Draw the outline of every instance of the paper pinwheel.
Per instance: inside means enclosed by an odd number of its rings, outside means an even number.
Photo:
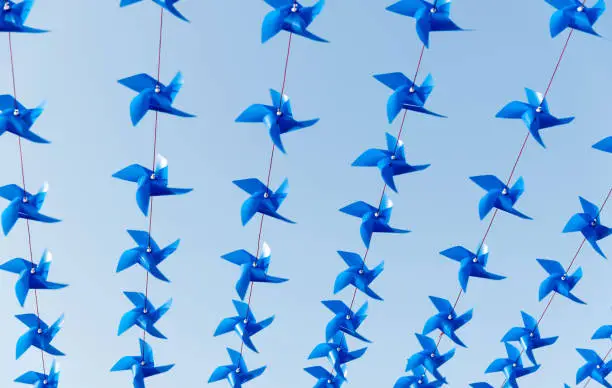
[[[540,134],[540,130],[556,126],[568,124],[574,120],[574,117],[557,118],[550,113],[548,104],[542,93],[537,92],[526,87],[527,103],[519,101],[513,101],[506,105],[502,110],[497,113],[496,117],[510,119],[522,119],[529,131],[531,135],[542,147],[546,148]]]
[[[161,155],[157,155],[155,165],[154,171],[138,164],[133,164],[113,174],[113,177],[130,182],[137,183],[138,187],[136,193],[136,200],[139,208],[146,217],[149,211],[150,198],[157,196],[183,195],[190,192],[194,189],[188,188],[176,188],[168,187],[168,160]]]
[[[153,0],[154,3],[157,4],[178,18],[184,21],[189,22],[189,20],[184,16],[176,9],[175,4],[181,0]],[[130,5],[143,1],[144,0],[121,0],[120,7],[124,7]]]
[[[279,215],[278,210],[287,196],[289,188],[288,180],[286,178],[275,193],[259,180],[255,178],[237,180],[232,182],[251,196],[243,203],[241,209],[241,220],[244,227],[257,212],[292,224],[296,222]]]
[[[582,208],[584,212],[573,215],[568,222],[563,230],[563,233],[574,232],[581,232],[584,237],[598,254],[605,258],[606,257],[597,242],[602,239],[612,234],[612,229],[601,224],[600,219],[600,208],[582,197],[579,198]]]
[[[48,31],[26,26],[24,24],[29,15],[34,4],[35,0],[25,0],[19,3],[9,0],[4,0],[2,7],[0,10],[0,32],[31,33],[43,33]]]
[[[612,388],[612,384],[608,383],[606,378],[612,371],[612,361],[604,362],[600,356],[595,351],[588,349],[576,349],[586,362],[577,372],[576,377],[576,384],[579,384],[587,378],[591,378],[607,388]]]
[[[485,382],[476,382],[478,383],[474,383],[470,384],[470,387],[475,388],[494,388],[493,386]]]
[[[312,126],[318,122],[319,118],[303,121],[294,120],[290,100],[287,95],[283,95],[281,101],[281,94],[275,90],[270,89],[270,93],[272,101],[272,105],[254,104],[250,106],[237,117],[236,122],[249,123],[264,123],[268,129],[270,138],[276,147],[284,153],[286,152],[281,139],[281,135]]]
[[[408,360],[406,368],[406,372],[411,371],[416,374],[418,374],[419,368],[423,367],[433,375],[438,380],[446,383],[446,379],[441,375],[438,369],[453,357],[455,353],[455,349],[453,349],[443,355],[439,353],[438,347],[433,339],[431,338],[417,333],[416,336],[423,350],[412,355]]]
[[[606,9],[604,0],[600,0],[592,7],[588,7],[584,5],[584,1],[580,0],[547,0],[545,1],[558,10],[550,18],[550,32],[552,37],[555,37],[567,28],[575,29],[593,35],[600,36],[592,27]]]
[[[158,269],[158,265],[162,263],[166,258],[176,251],[180,242],[179,238],[173,243],[162,249],[158,246],[154,239],[145,231],[128,230],[129,234],[136,243],[138,247],[127,250],[121,256],[116,271],[118,273],[136,264],[138,264],[151,274],[154,277],[165,282],[170,282],[168,278]]]
[[[16,258],[0,265],[0,270],[11,272],[20,275],[15,286],[15,293],[20,304],[23,307],[30,289],[39,290],[53,290],[65,288],[67,284],[54,283],[47,280],[52,260],[52,254],[47,250],[45,250],[38,265],[22,258]]]
[[[503,372],[506,377],[506,382],[503,388],[518,388],[517,379],[535,372],[540,368],[540,365],[536,365],[529,367],[524,367],[521,357],[521,354],[517,348],[506,342],[505,345],[508,358],[503,358],[497,359],[490,364],[485,373],[490,373]]]
[[[334,286],[334,294],[336,294],[345,288],[350,284],[371,298],[382,301],[383,299],[370,288],[370,284],[380,275],[384,268],[384,262],[381,262],[379,265],[372,269],[368,268],[359,254],[351,252],[342,251],[338,251],[338,253],[349,268],[339,274],[336,279]]]
[[[15,135],[33,142],[45,144],[51,143],[49,141],[32,132],[31,129],[34,123],[43,112],[45,105],[44,103],[33,109],[28,109],[16,100],[10,95],[0,95],[0,135],[9,132]]]
[[[394,385],[394,388],[437,388],[442,386],[446,384],[446,380],[442,381],[438,380],[430,381],[426,374],[424,367],[419,367],[414,371],[412,376],[405,376],[398,379]]]
[[[369,247],[373,233],[387,233],[404,234],[411,231],[390,227],[389,223],[392,211],[393,204],[386,194],[381,198],[379,207],[375,207],[362,201],[355,202],[339,210],[349,215],[361,218],[360,235],[366,247]]]
[[[342,332],[367,343],[372,343],[370,341],[357,332],[358,329],[367,317],[368,302],[365,302],[359,310],[355,314],[344,302],[338,300],[322,301],[322,303],[331,311],[336,315],[328,324],[326,328],[326,341],[330,341],[338,332]]]
[[[559,262],[551,260],[541,259],[537,259],[538,263],[544,268],[549,275],[541,284],[539,290],[539,301],[543,300],[547,295],[554,291],[559,294],[579,304],[586,304],[586,303],[571,293],[572,290],[583,276],[582,268],[578,268],[571,277]]]
[[[140,355],[136,356],[126,356],[122,358],[111,368],[111,372],[132,370],[133,374],[133,388],[144,388],[145,384],[144,380],[149,377],[165,373],[173,368],[174,364],[162,366],[155,366],[153,351],[150,345],[142,339],[139,339]]]
[[[611,339],[612,341],[612,325],[605,325],[601,327],[594,333],[594,334],[592,338],[593,340],[604,339]]]
[[[410,17],[415,18],[416,22],[416,28],[419,38],[424,45],[429,48],[429,33],[435,31],[462,31],[462,29],[451,20],[450,15],[451,0],[436,0],[433,4],[423,0],[401,0],[396,3],[388,7],[387,10],[398,14]]]
[[[195,117],[194,115],[184,112],[173,107],[174,100],[182,87],[184,82],[182,74],[178,72],[170,84],[166,86],[147,74],[139,74],[119,80],[118,82],[138,93],[138,94],[132,101],[130,105],[130,112],[132,124],[136,126],[148,111],[151,110],[181,117]]]
[[[55,223],[61,220],[41,214],[40,211],[44,203],[48,189],[48,184],[45,182],[37,194],[32,195],[17,185],[13,184],[0,187],[0,197],[1,197],[11,202],[2,214],[2,225],[4,234],[7,236],[19,218],[46,223]]]
[[[390,124],[395,119],[402,109],[405,109],[430,115],[438,117],[447,117],[427,110],[424,106],[434,87],[433,77],[429,74],[423,82],[421,86],[417,86],[416,83],[411,80],[402,73],[397,72],[393,73],[374,75],[377,80],[393,90],[393,94],[389,98],[387,104],[387,115]]]
[[[470,277],[475,277],[496,280],[501,280],[506,278],[505,276],[494,274],[486,270],[486,266],[488,261],[489,250],[487,245],[483,244],[477,255],[462,246],[456,246],[440,252],[440,254],[460,263],[459,273],[458,274],[459,282],[463,291],[466,292]]]
[[[367,349],[368,348],[363,348],[353,351],[349,351],[344,332],[337,332],[332,338],[330,342],[322,343],[316,346],[314,350],[310,354],[308,359],[312,359],[325,357],[328,358],[332,365],[336,374],[346,379],[344,373],[346,364],[363,356]]]
[[[254,256],[245,250],[239,250],[220,256],[225,260],[241,267],[241,274],[235,286],[237,292],[241,299],[244,300],[248,288],[251,282],[272,283],[278,284],[288,281],[288,279],[276,277],[268,275],[268,270],[271,258],[271,250],[265,241],[262,246],[261,251],[258,258]]]
[[[522,319],[525,327],[515,327],[509,330],[504,336],[501,341],[504,342],[509,342],[516,341],[521,343],[525,353],[532,364],[537,365],[533,350],[552,345],[557,341],[558,336],[547,338],[542,338],[539,329],[537,320],[525,312],[521,311]]]
[[[328,41],[314,34],[307,29],[322,10],[325,4],[325,0],[320,0],[313,6],[309,7],[305,7],[296,0],[263,0],[269,5],[275,9],[268,13],[263,21],[262,28],[262,42],[263,44],[283,30],[293,33],[318,42],[326,42]]]
[[[430,299],[438,311],[438,313],[427,320],[422,334],[426,335],[437,329],[441,331],[445,335],[451,339],[455,343],[463,347],[467,347],[458,337],[455,332],[470,321],[472,319],[473,311],[472,309],[460,316],[458,316],[450,302],[448,300],[432,296],[429,296]]]
[[[495,208],[517,216],[521,218],[531,220],[532,218],[516,210],[514,206],[524,192],[524,181],[522,177],[517,180],[514,185],[510,188],[498,178],[492,175],[484,175],[471,177],[469,178],[488,193],[479,201],[479,215],[481,220],[485,218],[492,209]]]
[[[344,369],[341,374],[332,374],[331,372],[320,366],[315,366],[304,368],[304,370],[312,376],[317,379],[317,383],[314,386],[314,388],[340,388],[344,383],[346,381],[344,377]]]
[[[124,292],[124,295],[131,301],[135,308],[124,314],[119,324],[118,335],[121,335],[129,329],[136,325],[147,333],[154,337],[162,339],[168,339],[154,326],[168,311],[172,304],[172,298],[158,308],[155,308],[148,298],[143,294],[139,292]]]
[[[605,152],[612,153],[612,136],[605,138],[592,146],[594,148]]]
[[[22,314],[15,317],[28,327],[28,331],[18,339],[16,349],[16,358],[18,359],[32,346],[41,350],[51,355],[58,356],[63,356],[63,353],[51,345],[51,342],[58,333],[63,323],[64,318],[63,314],[55,323],[49,326],[34,314]]]
[[[362,154],[353,162],[352,166],[363,167],[378,167],[381,173],[384,183],[394,191],[398,192],[394,181],[394,176],[421,171],[429,167],[429,164],[423,165],[411,165],[406,162],[406,157],[404,147],[404,143],[386,132],[387,150],[373,148],[366,151]]]
[[[228,353],[231,360],[232,364],[218,367],[213,372],[208,381],[209,383],[227,379],[232,388],[241,388],[246,383],[263,374],[266,368],[265,366],[251,371],[249,371],[243,358],[240,353],[230,348],[227,348]]]
[[[53,361],[49,373],[47,374],[31,371],[26,373],[15,379],[15,382],[32,385],[35,388],[59,388],[59,383],[60,373],[59,368],[54,359]]]
[[[274,320],[274,316],[268,318],[262,321],[258,322],[252,312],[248,304],[240,301],[233,300],[234,306],[238,314],[237,316],[223,319],[215,331],[214,336],[218,336],[224,334],[235,331],[241,339],[246,347],[257,353],[259,352],[252,341],[251,337],[255,335],[270,325]]]

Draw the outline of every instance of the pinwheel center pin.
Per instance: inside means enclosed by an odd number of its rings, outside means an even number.
[[[20,114],[20,113],[19,109],[14,109],[13,114],[15,116],[19,116]]]
[[[560,278],[564,281],[565,281],[567,276],[567,274],[565,274]]]
[[[422,384],[423,382],[423,380],[419,379],[418,382],[418,384]]]
[[[448,320],[452,320],[453,319],[452,315],[448,315],[447,319],[448,317]]]
[[[234,371],[238,374],[241,372],[240,368],[238,368]]]
[[[38,334],[42,334],[42,329],[40,328],[38,328],[37,331]]]
[[[597,220],[593,220],[591,223],[591,226],[594,227],[597,225]]]
[[[532,337],[534,337],[534,333],[532,331],[529,336]]]
[[[156,177],[155,173],[154,173],[150,175],[150,179],[153,180],[157,179],[156,178]]]
[[[577,7],[577,12],[583,12],[584,10],[584,6],[580,5],[581,6]]]
[[[513,363],[513,367],[516,368],[517,366],[517,364],[515,363]]]
[[[362,275],[364,274],[364,270],[362,269],[361,269],[357,272]]]
[[[435,354],[433,353],[431,353],[430,356],[431,358],[435,358]]]
[[[431,13],[433,14],[437,12],[437,8],[435,7],[433,7],[430,9],[430,13]]]
[[[377,212],[375,212],[374,215],[375,217],[379,217],[379,213]]]
[[[31,268],[30,272],[31,274],[35,274],[36,273],[36,269],[35,268]]]
[[[411,86],[409,90],[410,93],[414,93],[415,91],[415,87],[413,86]]]
[[[268,198],[269,196],[268,192],[265,192],[264,194],[264,198]]]
[[[327,382],[328,384],[332,384],[332,383],[331,379],[328,379]]]
[[[252,267],[256,268],[257,267],[257,263],[255,260],[252,264]]]
[[[245,324],[249,323],[248,322],[248,319],[244,319],[243,322]]]
[[[43,384],[46,385],[48,384],[48,381],[47,380],[43,380]]]
[[[11,10],[11,6],[9,2],[5,2],[4,7],[3,5],[3,10],[5,11],[9,11]]]
[[[396,158],[396,155],[392,155],[391,158],[392,160],[396,160],[397,156]]]
[[[342,350],[341,347],[337,347],[336,350],[339,352]]]
[[[543,112],[542,111],[542,107],[540,106],[539,106],[536,108],[536,112],[539,113]]]
[[[144,366],[145,365],[145,361],[143,360],[140,362],[141,366]]]
[[[501,193],[503,195],[507,195],[508,193],[508,189],[506,188],[504,188]]]
[[[599,369],[602,367],[599,365],[597,365],[596,368]]]
[[[27,203],[28,202],[28,198],[27,197],[23,197],[22,200],[23,203]]]
[[[345,320],[350,320],[351,318],[351,316],[347,314],[345,318],[347,319]]]
[[[154,90],[156,94],[159,94],[161,91],[161,87],[158,85],[156,85]]]
[[[475,259],[474,257],[472,261],[475,263],[479,262],[478,261],[478,258],[475,257]]]
[[[294,3],[291,9],[291,12],[295,12],[294,13],[298,11],[298,4],[296,3]]]
[[[146,251],[147,253],[151,253],[152,252],[152,248],[151,247],[147,247]]]
[[[145,307],[143,310],[143,314],[147,314],[148,312],[148,311]]]

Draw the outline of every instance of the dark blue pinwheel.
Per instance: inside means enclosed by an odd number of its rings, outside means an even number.
[[[406,376],[399,378],[396,382],[393,387],[396,388],[437,388],[443,386],[447,382],[439,380],[430,381],[426,374],[425,370],[422,366],[414,370],[412,376]]]
[[[233,303],[238,315],[236,316],[223,319],[215,331],[214,336],[218,336],[224,334],[234,331],[241,339],[246,347],[257,353],[259,353],[253,342],[251,337],[255,335],[270,325],[274,320],[274,316],[258,322],[252,312],[248,304],[233,299]]]
[[[305,368],[303,369],[312,376],[317,379],[317,383],[314,386],[314,388],[339,388],[347,381],[344,377],[344,369],[341,374],[334,374],[331,372],[320,366],[314,366]]]
[[[173,368],[175,364],[160,366],[156,366],[155,364],[153,351],[150,345],[142,339],[139,339],[140,355],[136,356],[126,356],[122,358],[111,368],[111,372],[132,370],[133,374],[133,388],[144,388],[146,378],[165,373]]]
[[[440,354],[438,347],[435,341],[429,337],[416,333],[416,336],[423,350],[412,355],[408,360],[406,367],[406,372],[411,371],[416,374],[418,374],[419,368],[423,367],[428,371],[439,381],[446,383],[446,379],[441,374],[438,369],[453,357],[455,353],[455,348],[444,354]]]
[[[550,18],[550,32],[552,37],[555,37],[567,28],[574,29],[597,36],[601,36],[594,30],[593,26],[606,9],[605,0],[600,0],[592,7],[588,7],[584,5],[585,1],[581,0],[546,0],[546,2],[558,10]]]
[[[158,308],[155,308],[146,295],[139,292],[124,292],[124,294],[132,303],[135,307],[123,315],[119,324],[118,335],[121,335],[132,327],[137,326],[152,336],[161,339],[168,339],[154,326],[168,311],[172,305],[172,298]]]
[[[432,296],[429,296],[430,299],[438,311],[439,312],[426,321],[422,334],[426,335],[437,329],[441,331],[445,335],[458,345],[463,347],[467,347],[456,334],[455,332],[466,324],[472,319],[473,313],[473,309],[471,309],[459,317],[454,308],[448,300]]]
[[[367,349],[368,348],[363,348],[353,351],[349,351],[349,350],[344,332],[338,332],[332,337],[331,341],[317,345],[311,353],[308,359],[322,358],[327,357],[333,366],[335,373],[339,376],[346,378],[344,374],[346,364],[363,356]]]
[[[262,375],[266,368],[266,366],[250,371],[247,367],[242,355],[238,352],[230,348],[227,348],[228,353],[231,360],[232,364],[218,367],[214,370],[207,383],[217,382],[226,378],[232,388],[242,388],[242,385]]]
[[[150,109],[151,110],[181,117],[196,117],[193,115],[185,112],[178,109],[173,106],[174,100],[184,84],[183,75],[179,71],[168,86],[166,86],[158,81],[150,75],[142,73],[119,80],[118,82],[123,85],[138,93],[138,94],[132,101],[130,105],[130,114],[132,123],[135,127]]]
[[[295,222],[284,217],[277,212],[279,208],[287,197],[289,188],[288,180],[286,178],[275,192],[270,189],[262,182],[258,179],[254,178],[238,180],[232,182],[251,196],[243,203],[241,209],[241,222],[244,227],[257,212],[289,223],[294,224]]]
[[[400,72],[390,73],[374,75],[377,80],[393,90],[393,94],[389,98],[387,104],[387,115],[390,124],[394,120],[402,109],[405,109],[430,115],[438,117],[447,117],[428,110],[424,106],[434,87],[433,77],[429,74],[420,86]]]
[[[48,191],[48,184],[45,182],[37,194],[32,194],[22,189],[19,185],[12,184],[0,187],[0,197],[11,202],[2,214],[2,226],[4,234],[8,235],[19,218],[46,223],[55,223],[61,220],[47,216],[40,213]]]
[[[612,341],[612,325],[605,325],[601,327],[594,333],[594,334],[592,338],[593,340],[606,339],[611,339]]]
[[[390,227],[389,223],[392,211],[393,204],[386,194],[381,199],[379,207],[375,207],[362,201],[358,201],[340,209],[340,211],[349,215],[361,218],[360,235],[366,247],[369,247],[373,233],[387,233],[404,234],[411,231]]]
[[[0,8],[0,32],[29,33],[43,33],[48,31],[46,30],[38,29],[24,25],[34,5],[35,0],[25,0],[19,3],[17,3],[11,0],[4,0],[3,3],[2,8]]]
[[[158,246],[154,239],[145,231],[128,230],[128,232],[138,246],[134,248],[127,250],[121,255],[116,271],[118,273],[136,264],[140,265],[154,277],[165,282],[171,282],[157,267],[168,257],[175,252],[179,245],[181,239],[178,239],[166,247],[162,249]]]
[[[570,276],[559,262],[551,260],[541,259],[537,259],[538,263],[542,266],[549,275],[541,284],[539,288],[539,300],[542,300],[553,291],[579,304],[587,304],[577,297],[571,292],[583,275],[582,268],[579,268]]]
[[[406,162],[406,157],[404,147],[404,143],[388,133],[386,133],[387,150],[373,148],[366,151],[362,154],[353,162],[352,166],[363,167],[378,167],[381,173],[384,183],[394,191],[398,192],[394,181],[394,177],[399,175],[421,171],[429,167],[431,164],[421,165],[411,165]]]
[[[524,219],[533,219],[517,210],[513,207],[524,192],[524,181],[521,176],[511,188],[494,175],[482,175],[469,178],[488,193],[479,201],[479,215],[481,220],[485,218],[492,209],[496,208]]]
[[[423,0],[401,0],[396,3],[388,7],[387,10],[398,14],[414,18],[416,21],[416,28],[419,38],[424,45],[429,48],[429,36],[430,32],[439,31],[462,31],[464,30],[452,21],[450,16],[451,0],[436,0],[433,4]]]
[[[612,388],[612,385],[605,379],[612,371],[612,361],[605,362],[595,351],[588,349],[577,349],[577,351],[583,358],[587,362],[577,371],[576,378],[576,384],[579,384],[587,378],[590,378],[596,381],[606,388]]]
[[[373,269],[369,269],[359,254],[351,252],[341,251],[337,252],[349,268],[339,274],[336,279],[334,286],[334,294],[336,294],[345,288],[350,284],[370,297],[377,300],[384,300],[370,288],[370,284],[380,275],[384,268],[384,262],[382,262]]]
[[[42,351],[55,356],[64,356],[65,354],[51,345],[51,343],[60,330],[64,320],[64,314],[61,315],[56,322],[49,326],[34,314],[22,314],[15,317],[28,327],[28,331],[18,339],[16,347],[16,358],[19,359],[31,346],[39,349]]]
[[[31,385],[35,388],[58,388],[59,386],[60,372],[59,367],[54,359],[48,374],[31,371],[25,373],[16,379],[15,378],[15,382]]]
[[[51,142],[30,131],[35,122],[43,112],[45,107],[45,102],[35,108],[29,109],[24,106],[11,95],[0,95],[0,135],[8,132],[27,140],[37,143],[47,144]]]
[[[194,189],[188,188],[178,188],[168,187],[168,160],[161,155],[157,155],[155,165],[154,171],[138,164],[133,164],[117,172],[112,176],[118,179],[139,184],[135,195],[137,204],[142,213],[147,216],[149,211],[150,197],[161,196],[182,195],[190,192]]]
[[[609,136],[600,141],[593,145],[593,148],[600,150],[605,152],[612,153],[612,136]]]
[[[467,288],[470,277],[475,277],[493,280],[501,280],[507,278],[504,276],[495,274],[486,270],[489,253],[488,245],[482,244],[477,254],[476,254],[461,246],[456,246],[440,252],[440,254],[460,263],[460,266],[458,274],[459,282],[463,291],[467,293]]]
[[[504,342],[514,342],[512,341],[520,342],[523,348],[525,353],[532,364],[537,365],[537,363],[533,350],[552,345],[558,340],[558,336],[547,338],[542,338],[539,329],[537,320],[525,312],[521,311],[521,314],[524,325],[523,327],[515,327],[509,330],[504,336],[501,341]]]
[[[338,300],[331,300],[322,302],[331,312],[335,314],[334,318],[329,322],[326,328],[326,341],[330,341],[338,332],[342,332],[346,334],[368,343],[372,343],[356,331],[358,330],[367,317],[368,302],[365,302],[357,312],[353,312],[352,309],[343,302]]]
[[[546,148],[540,134],[540,130],[556,126],[568,124],[574,120],[574,117],[557,118],[550,113],[548,104],[543,94],[525,87],[527,98],[527,102],[517,101],[513,101],[508,104],[497,113],[496,117],[510,119],[522,119],[529,131],[531,135],[542,147]]]
[[[535,365],[528,367],[524,367],[521,357],[521,354],[517,348],[508,343],[504,343],[508,357],[497,359],[490,364],[484,373],[490,373],[503,372],[506,378],[504,388],[518,388],[517,379],[535,372],[540,368],[540,365]]]
[[[320,13],[325,5],[325,0],[319,0],[314,6],[306,7],[301,4],[296,0],[263,0],[269,5],[275,9],[268,13],[263,20],[262,29],[262,42],[263,44],[283,30],[319,42],[326,42],[328,41],[314,34],[308,30],[309,26]]]
[[[181,0],[151,0],[156,4],[160,6],[164,9],[171,13],[171,14],[184,21],[189,22],[189,20],[184,16],[176,9],[175,4]],[[120,7],[124,7],[136,3],[143,1],[144,0],[121,0]]]
[[[271,258],[271,250],[265,241],[262,245],[261,251],[258,258],[254,256],[245,250],[236,250],[220,257],[225,260],[241,267],[241,274],[235,286],[237,292],[241,299],[244,300],[250,282],[272,283],[276,284],[288,281],[288,279],[276,277],[268,275],[268,270]]]
[[[598,241],[612,234],[612,229],[601,224],[600,217],[600,208],[582,197],[579,197],[583,213],[577,213],[571,217],[563,230],[563,233],[576,232],[581,232],[584,237],[598,254],[605,258],[606,256],[598,245]]]
[[[284,153],[286,153],[284,146],[282,142],[281,135],[312,126],[318,122],[319,118],[303,121],[299,121],[294,118],[289,97],[286,95],[281,96],[276,90],[270,89],[270,93],[272,101],[272,105],[254,104],[250,106],[237,117],[236,122],[249,123],[264,123],[268,129],[270,137],[275,146]]]
[[[9,272],[20,275],[15,285],[15,294],[21,306],[23,307],[28,294],[30,290],[51,290],[62,289],[69,285],[47,281],[52,260],[52,253],[45,249],[39,264],[35,264],[31,261],[20,258],[16,258],[0,265],[0,269]]]

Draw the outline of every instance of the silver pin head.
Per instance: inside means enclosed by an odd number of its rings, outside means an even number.
[[[145,314],[149,313],[148,312],[148,311],[145,307],[143,310],[144,315]]]
[[[5,11],[9,11],[11,10],[11,6],[10,1],[9,3],[8,1],[4,3],[3,10]]]
[[[437,8],[435,7],[433,7],[430,9],[430,13],[431,13],[433,14],[437,12]]]
[[[283,112],[279,109],[276,111],[276,115],[280,117],[281,115],[282,117]]]
[[[374,215],[375,217],[379,217],[379,212],[375,212]]]
[[[158,94],[161,92],[161,88],[160,85],[156,85],[154,91],[157,95]]]
[[[453,319],[452,315],[448,315],[447,319],[448,317],[448,320],[452,320]]]
[[[298,4],[296,3],[294,3],[291,9],[291,12],[295,12],[294,13],[298,11]]]
[[[242,369],[238,368],[234,371],[239,374],[241,371],[241,370]]]
[[[38,334],[42,334],[42,332],[43,332],[41,328],[38,328],[37,331]]]
[[[543,109],[542,108],[541,106],[538,106],[535,111],[538,113],[541,113]]]
[[[508,193],[508,189],[506,188],[504,188],[501,193],[503,195],[507,195]]]
[[[364,271],[365,270],[361,269],[357,272],[361,275],[365,274],[364,273]]]
[[[351,316],[347,314],[345,317],[346,320],[350,320],[351,318]]]
[[[13,111],[13,115],[15,116],[19,116],[20,114],[20,110],[17,108],[16,107]]]
[[[583,5],[579,5],[581,6],[577,7],[577,12],[583,12],[585,8]]]
[[[31,268],[30,272],[31,274],[35,274],[36,272],[36,268]]]
[[[23,204],[24,203],[27,203],[28,201],[28,199],[25,195],[22,199]]]
[[[152,251],[152,249],[150,246],[146,248],[146,252],[149,253],[153,252]]]
[[[475,257],[475,259],[474,257],[472,261],[475,263],[479,262],[478,261],[478,258]]]
[[[414,93],[415,91],[415,87],[413,86],[411,86],[409,90],[410,93]]]
[[[397,158],[397,156],[396,155],[392,155],[391,158],[391,160],[396,160]]]

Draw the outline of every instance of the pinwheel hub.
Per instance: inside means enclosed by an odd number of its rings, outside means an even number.
[[[504,188],[501,193],[503,195],[507,195],[508,193],[508,189],[506,188]]]
[[[430,356],[432,359],[435,358],[435,353],[431,353]]]
[[[516,368],[518,366],[516,365],[518,364],[514,363],[512,364],[513,368]]]
[[[601,365],[597,365],[596,368],[599,369],[601,368]]]
[[[23,203],[27,203],[28,202],[28,198],[27,197],[23,197],[22,200]]]
[[[447,319],[450,320],[454,319],[453,318],[453,316],[452,315],[448,315]]]
[[[437,12],[437,8],[436,7],[432,7],[431,9],[430,7],[430,13],[435,14]]]
[[[473,258],[472,262],[473,260],[473,263],[477,263],[478,262],[478,258],[474,257],[476,258]]]
[[[298,11],[298,7],[299,7],[297,3],[297,2],[293,4],[291,9],[291,13],[292,12],[294,13]]]
[[[30,272],[31,274],[35,274],[36,273],[36,269],[35,268],[31,268]]]
[[[541,106],[538,106],[535,111],[538,113],[541,113],[543,109],[542,108]]]
[[[591,223],[591,226],[594,227],[597,225],[597,220],[593,220]]]
[[[151,253],[152,252],[152,248],[151,247],[147,247],[146,250],[147,253]]]
[[[157,95],[158,94],[161,92],[161,88],[160,85],[156,85],[154,91]]]
[[[252,263],[252,267],[255,268],[257,267],[257,262],[255,261],[253,262]]]
[[[365,270],[361,269],[357,272],[361,275],[365,274],[364,273],[364,271]]]
[[[150,175],[150,179],[153,180],[157,179],[156,178],[156,177],[155,173],[154,173]]]
[[[43,380],[43,384],[46,385],[48,384],[48,381],[47,380]]]
[[[391,160],[396,160],[397,159],[396,155],[392,155],[391,158]]]
[[[566,279],[566,275],[563,275],[561,278],[561,280],[565,281]]]
[[[20,114],[20,113],[19,109],[15,108],[17,109],[14,109],[13,114],[15,116],[19,116]]]
[[[145,365],[145,361],[143,359],[140,363],[141,366],[144,366]]]
[[[236,368],[235,372],[238,374],[242,371],[241,370],[240,368]]]
[[[42,334],[42,332],[43,332],[41,328],[38,328],[37,331],[38,334]]]
[[[336,349],[338,353],[339,352],[342,350],[341,347],[337,347]]]
[[[276,112],[276,115],[280,117],[281,116],[284,114],[282,112],[279,108]]]
[[[375,212],[374,215],[375,217],[379,217],[379,213],[377,212]]]
[[[332,380],[330,379],[328,379],[327,382],[328,384],[332,384]]]
[[[4,3],[3,10],[6,11],[10,11],[11,9],[11,5],[8,1]]]
[[[416,92],[415,91],[415,87],[413,86],[412,86],[409,88],[409,92],[412,93]]]
[[[532,332],[528,335],[533,338],[534,337],[534,333]]]
[[[418,384],[422,384],[423,382],[422,378],[421,380],[420,378],[418,381]]]
[[[348,313],[345,317],[346,320],[350,320],[351,318],[351,317]]]
[[[576,10],[578,11],[576,12],[582,12],[584,11],[584,7],[585,6],[581,5],[579,6],[578,6]]]
[[[248,319],[244,319],[243,322],[245,324],[249,323],[248,322]]]
[[[267,192],[264,193],[264,198],[268,198],[269,197],[269,193]]]
[[[148,311],[145,307],[143,310],[143,314],[147,314],[148,312]]]

